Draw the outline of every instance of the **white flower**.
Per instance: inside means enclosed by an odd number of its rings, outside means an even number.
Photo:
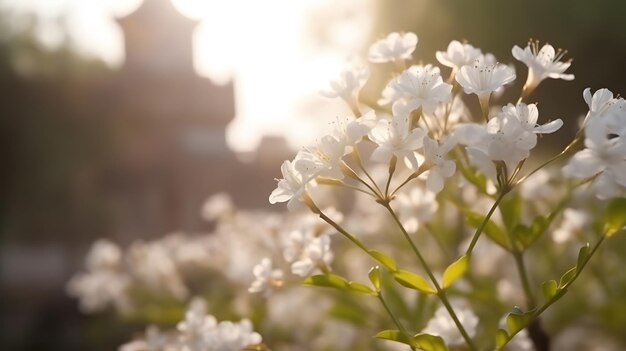
[[[320,176],[337,179],[343,179],[343,174],[340,169],[340,165],[345,152],[345,144],[340,140],[331,135],[324,135],[315,146],[299,152],[294,163],[294,169],[302,174],[307,174],[311,177]]]
[[[440,104],[450,100],[452,87],[451,85],[443,82],[439,68],[431,65],[421,66],[416,65],[411,67],[390,82],[383,91],[383,98],[379,100],[379,104],[384,105],[389,103],[400,104],[402,110],[407,114],[416,109],[421,108],[427,112],[432,112]]]
[[[279,269],[273,269],[271,259],[267,258],[263,258],[261,262],[253,267],[253,273],[255,277],[255,281],[251,285],[248,290],[251,293],[263,293],[268,297],[274,289],[283,286],[283,271]]]
[[[417,127],[409,132],[409,121],[408,116],[396,115],[391,121],[386,119],[380,120],[377,125],[373,128],[369,134],[369,138],[379,146],[371,154],[371,159],[380,162],[388,162],[394,154],[398,159],[407,161],[414,169],[418,169],[418,162],[414,151],[422,146],[422,140],[425,134],[423,130]]]
[[[590,88],[586,88],[583,93],[584,100],[589,105],[589,111],[583,123],[583,128],[590,118],[602,118],[602,116],[609,114],[613,111],[619,109],[626,109],[626,101],[620,97],[614,97],[612,92],[607,89],[598,89],[592,96]]]
[[[455,95],[451,103],[447,104],[439,104],[437,108],[431,113],[425,113],[424,117],[429,119],[430,132],[436,132],[435,135],[443,135],[443,133],[453,128],[462,120],[467,120],[470,113],[460,95]]]
[[[395,32],[389,34],[386,38],[376,41],[369,49],[368,59],[372,62],[377,63],[391,62],[410,59],[412,53],[415,49],[418,42],[418,38],[416,34],[410,32],[402,34]]]
[[[353,68],[347,69],[341,72],[338,79],[330,81],[330,88],[320,91],[320,94],[328,98],[335,98],[339,97],[344,100],[349,104],[355,103],[358,99],[358,94],[369,78],[369,69],[363,65],[355,65]]]
[[[584,179],[596,177],[592,185],[597,197],[603,199],[619,196],[626,192],[626,111],[620,109],[604,117],[591,119],[585,129],[585,149],[576,153],[563,169],[564,175],[571,178]]]
[[[86,258],[86,266],[89,271],[106,270],[116,270],[120,268],[122,263],[122,253],[120,248],[114,243],[107,239],[99,239],[92,245]]]
[[[528,66],[529,70],[527,80],[524,88],[532,90],[542,81],[547,78],[568,80],[574,80],[574,74],[564,74],[563,72],[569,68],[572,60],[565,62],[560,61],[566,52],[559,50],[557,53],[551,45],[546,44],[539,50],[539,41],[529,41],[528,45],[523,49],[515,45],[512,50],[512,55],[518,60]]]
[[[443,65],[452,68],[454,72],[458,71],[461,67],[472,63],[482,55],[481,50],[467,43],[463,44],[453,39],[448,46],[446,51],[436,51],[436,59]]]
[[[180,351],[240,351],[250,346],[260,344],[262,340],[261,336],[252,330],[252,325],[249,320],[244,319],[237,323],[227,321],[223,321],[218,323],[215,317],[206,314],[206,303],[200,299],[194,299],[185,314],[185,319],[178,324],[177,328],[179,332],[180,346]]]
[[[293,162],[286,160],[281,166],[281,172],[284,178],[279,180],[278,183],[277,188],[273,190],[269,197],[270,204],[274,204],[280,202],[287,202],[287,206],[290,211],[292,211],[298,208],[300,204],[300,199],[306,189],[306,187],[310,180],[311,176],[303,174],[295,169]]]
[[[543,125],[538,125],[537,122],[539,113],[536,104],[530,104],[520,103],[516,105],[509,104],[502,109],[504,113],[517,119],[524,130],[536,134],[549,134],[557,131],[563,124],[562,120],[558,119],[547,123]]]
[[[449,314],[445,307],[441,306],[436,310],[434,317],[430,320],[425,328],[422,332],[433,335],[439,336],[444,340],[447,345],[460,345],[464,343],[464,339]],[[478,324],[478,317],[469,309],[460,307],[457,305],[452,305],[460,322],[471,338],[476,334],[476,328]]]
[[[292,263],[291,268],[292,273],[302,277],[310,275],[314,270],[319,269],[325,270],[329,269],[331,263],[333,258],[333,255],[330,249],[330,237],[327,235],[320,235],[309,242],[306,246],[299,259]]]
[[[490,60],[483,58],[475,60],[473,64],[463,66],[455,77],[456,81],[462,86],[466,94],[476,94],[481,101],[488,98],[492,92],[494,92],[512,81],[516,78],[515,72],[508,66],[498,63],[489,63]]]
[[[371,130],[377,123],[375,112],[372,110],[358,118],[351,116],[347,116],[342,118],[338,117],[330,124],[334,127],[330,134],[346,146],[345,154],[352,151],[352,147],[371,131]]]
[[[428,190],[434,193],[438,193],[443,189],[444,183],[444,179],[452,176],[456,169],[455,161],[444,159],[444,156],[456,145],[456,141],[451,137],[447,138],[444,143],[440,145],[439,141],[432,140],[427,136],[423,138],[424,150],[425,164],[430,167],[427,175],[426,186]]]
[[[436,199],[436,194],[430,191],[417,187],[412,187],[408,193],[400,193],[397,198],[398,213],[407,231],[414,232],[418,230],[420,223],[424,223],[430,221],[433,217],[438,207],[438,203]]]
[[[518,163],[529,156],[529,151],[535,147],[537,142],[537,134],[544,134],[551,133],[559,129],[562,124],[560,119],[541,125],[537,125],[538,110],[535,104],[527,105],[523,103],[515,105],[509,104],[502,108],[502,112],[490,119],[485,129],[481,125],[467,124],[460,126],[455,130],[455,136],[460,143],[468,145],[468,153],[471,160],[483,173],[495,181],[495,168],[492,161],[502,161],[506,164],[509,174],[517,167]]]

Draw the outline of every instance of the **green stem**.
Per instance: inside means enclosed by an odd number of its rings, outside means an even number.
[[[399,330],[408,337],[412,337],[412,336],[405,327],[404,327],[400,321],[391,310],[390,308],[383,297],[381,292],[379,292],[376,296],[383,306],[387,313],[390,317]],[[416,348],[412,346],[410,346],[412,350],[416,350]]]
[[[363,171],[366,176],[372,183],[376,189],[381,198],[383,194],[381,190],[378,186],[377,184],[363,165],[362,160],[358,151],[355,147],[353,152],[352,154],[353,158],[361,170]],[[370,189],[375,190],[373,189],[368,186]],[[363,183],[365,183],[364,180]]]
[[[423,268],[425,270],[435,289],[439,298],[453,320],[455,324],[471,351],[476,351],[477,349],[472,340],[458,318],[447,297],[445,291],[440,286],[437,280],[429,266],[417,247],[393,210],[387,201],[386,203],[381,203],[388,211],[400,229],[403,235],[411,247]]]
[[[527,325],[529,325],[535,321],[538,317],[561,297],[566,293],[568,288],[575,282],[580,275],[584,268],[598,249],[606,237],[606,232],[600,238],[591,251],[587,257],[580,266],[576,268],[576,273],[572,279],[558,290],[557,294],[548,301],[534,312],[531,317]],[[519,330],[509,336],[508,341],[512,340],[515,335],[525,328],[520,328]],[[505,344],[498,348],[498,351],[503,350],[506,344]]]
[[[536,307],[536,303],[529,281],[527,272],[524,265],[523,256],[523,252],[517,251],[512,253],[515,260],[516,265],[524,291],[527,303],[527,309],[530,310]]]
[[[499,195],[490,209],[480,226],[476,230],[473,236],[469,246],[465,253],[469,258],[480,236],[490,219],[493,214],[507,192],[507,189],[502,189]]]

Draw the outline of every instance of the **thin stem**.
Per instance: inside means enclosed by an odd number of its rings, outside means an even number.
[[[400,229],[403,235],[411,247],[423,268],[425,270],[435,289],[439,298],[453,320],[455,324],[471,351],[477,351],[476,347],[458,318],[447,297],[445,291],[440,286],[432,271],[424,258],[395,213],[387,201],[383,203],[381,203],[388,211]]]
[[[553,297],[543,305],[534,311],[528,324],[529,325],[535,321],[539,316],[553,304],[562,296],[566,293],[568,288],[575,282],[580,275],[582,271],[598,249],[606,237],[606,233],[604,233],[597,242],[592,249],[587,257],[577,269],[575,274],[573,278],[566,284],[564,286],[560,287],[556,295]],[[525,328],[520,328],[518,331],[510,335],[508,341],[512,340],[515,335]],[[501,346],[498,350],[503,350],[506,344]]]
[[[408,176],[398,187],[392,191],[388,198],[392,198],[398,191],[412,180],[418,177],[427,170],[429,169],[427,168],[422,169],[421,167],[417,171]]]
[[[536,303],[528,277],[528,275],[524,265],[523,256],[522,252],[517,251],[512,253],[513,255],[523,288],[527,302],[527,306],[528,310],[532,309],[536,307]]]
[[[384,196],[387,198],[389,197],[389,189],[391,181],[396,169],[397,159],[398,158],[394,155],[393,155],[390,161],[390,165],[388,174],[388,178],[386,183]]]
[[[354,172],[346,163],[342,161],[341,167],[342,165],[344,172],[344,174],[349,174],[350,177],[356,180],[364,185],[369,189],[370,189],[375,196],[376,197],[380,197],[382,196],[380,190],[376,185],[374,182],[374,186],[376,186],[376,190],[369,184]],[[367,173],[365,174],[369,177]]]
[[[325,214],[321,211],[318,212],[319,217],[325,221],[334,228],[341,234],[366,253],[371,256],[370,250],[353,235],[348,232],[342,227],[331,219]]]
[[[468,256],[470,256],[481,234],[498,206],[508,191],[504,191],[507,189],[502,189],[499,195],[490,209],[480,226],[476,230],[473,236],[469,246],[465,254]]]
[[[390,316],[394,323],[400,331],[406,335],[406,336],[411,337],[411,335],[408,331],[402,324],[400,321],[391,310],[390,308],[383,297],[381,292],[379,292],[376,296],[383,306],[389,316]],[[416,350],[416,348],[412,346],[410,346],[412,350]]]
[[[516,182],[515,181],[515,185],[518,185],[527,179],[535,173],[543,168],[556,161],[567,153],[565,149],[558,154],[546,161],[536,168],[527,174]]]
[[[377,184],[363,165],[362,160],[358,151],[355,147],[354,150],[352,154],[353,158],[359,167],[364,173],[366,176],[372,183],[377,190],[379,192],[377,192],[382,198],[383,194],[381,190],[378,186]]]

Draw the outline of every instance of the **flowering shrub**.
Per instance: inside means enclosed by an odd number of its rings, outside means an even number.
[[[547,78],[573,80],[563,51],[531,41],[526,48],[512,47],[513,57],[528,67],[527,79],[516,102],[493,102],[516,78],[515,70],[467,43],[451,42],[446,51],[437,52],[437,61],[452,70],[445,81],[438,66],[410,64],[418,39],[414,33],[393,33],[372,45],[367,56],[373,64],[389,64],[395,72],[374,109],[361,103],[358,95],[370,75],[365,66],[346,70],[322,95],[345,100],[354,115],[336,118],[328,133],[281,165],[282,177],[269,197],[270,204],[286,202],[289,214],[237,211],[223,195],[212,198],[202,211],[207,219],[216,222],[215,232],[209,235],[173,235],[151,243],[135,243],[125,252],[106,240],[95,244],[87,260],[87,272],[74,277],[68,287],[87,313],[113,305],[125,316],[140,316],[146,305],[165,305],[202,294],[207,300],[193,300],[186,313],[176,312],[177,327],[165,332],[151,326],[142,338],[122,346],[120,350],[372,350],[405,349],[430,351],[447,350],[508,350],[589,349],[587,342],[611,349],[608,340],[600,341],[590,333],[554,339],[558,331],[576,330],[575,317],[597,315],[610,292],[624,285],[619,279],[606,280],[604,273],[621,268],[619,255],[606,250],[599,265],[595,263],[601,244],[625,229],[626,218],[626,102],[606,89],[583,91],[589,110],[573,140],[559,153],[536,167],[528,160],[545,135],[557,132],[565,122],[540,117],[538,105],[530,100],[535,89]],[[578,282],[589,278],[591,269],[604,290]],[[208,310],[220,319],[247,316],[239,322],[219,322]],[[584,306],[575,314],[570,306]],[[560,300],[568,308],[559,311]]]

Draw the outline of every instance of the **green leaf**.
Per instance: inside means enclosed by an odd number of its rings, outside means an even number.
[[[397,265],[395,261],[393,259],[379,251],[375,250],[371,249],[373,250],[368,250],[369,255],[372,257],[384,266],[390,271],[393,272],[397,271]]]
[[[609,237],[615,234],[626,226],[626,198],[616,198],[611,201],[608,206],[604,218],[605,225],[604,227],[604,231],[608,237]]]
[[[464,275],[468,267],[469,260],[467,255],[463,255],[457,260],[448,266],[445,270],[443,276],[442,285],[444,289],[448,287],[454,283],[458,279]]]
[[[466,179],[471,183],[477,187],[482,193],[487,193],[486,188],[487,188],[486,183],[487,185],[486,177],[480,173],[476,170],[472,168],[464,166],[463,162],[457,162],[458,167],[461,172]]]
[[[523,249],[526,249],[532,245],[545,231],[549,227],[550,222],[547,218],[542,216],[537,216],[533,221],[530,227],[521,224],[516,226],[513,231],[513,236],[517,242],[521,245]]]
[[[560,280],[558,288],[561,289],[573,280],[577,273],[577,267],[573,267],[570,269],[565,273],[563,275]]]
[[[578,257],[577,260],[577,269],[579,270],[583,267],[587,260],[589,256],[590,252],[590,247],[589,243],[586,243],[579,251]]]
[[[309,277],[304,280],[304,284],[323,287],[332,287],[342,289],[349,289],[349,282],[344,278],[340,276],[333,274],[323,274],[321,275],[316,275]]]
[[[511,249],[506,232],[503,229],[490,219],[487,222],[484,228],[484,233],[492,240],[497,244],[510,252]],[[472,227],[477,228],[482,224],[485,218],[482,214],[470,211],[465,211],[468,222]]]
[[[507,315],[506,321],[507,329],[510,336],[515,334],[527,326],[531,319],[534,311],[522,312],[519,308],[515,307],[512,312]]]
[[[408,271],[403,270],[399,270],[394,273],[394,277],[397,282],[406,287],[420,291],[424,293],[431,294],[435,294],[436,292],[426,280],[421,276],[415,273]]]
[[[542,290],[544,298],[546,302],[552,300],[557,293],[558,287],[557,282],[554,280],[548,280],[550,281],[545,281],[542,285]]]
[[[398,330],[383,330],[375,335],[375,338],[394,341],[398,342],[414,347],[418,347],[418,346],[414,339],[410,336],[405,334]]]
[[[514,228],[518,224],[521,212],[522,203],[521,198],[517,192],[509,194],[502,199],[499,205],[500,210],[503,222],[506,228],[510,230]]]
[[[380,274],[380,270],[379,266],[374,266],[376,267],[372,267],[368,273],[368,276],[374,287],[377,292],[380,292],[381,288],[381,283],[380,278],[381,280]]]
[[[348,285],[348,289],[355,292],[363,293],[371,295],[376,295],[376,294],[371,288],[366,285],[356,282],[349,282]]]
[[[498,329],[496,333],[496,348],[499,349],[503,347],[503,346],[507,344],[510,338],[507,332],[503,329]]]
[[[446,345],[441,337],[424,333],[421,333],[414,336],[413,338],[419,348],[424,351],[449,351]]]

